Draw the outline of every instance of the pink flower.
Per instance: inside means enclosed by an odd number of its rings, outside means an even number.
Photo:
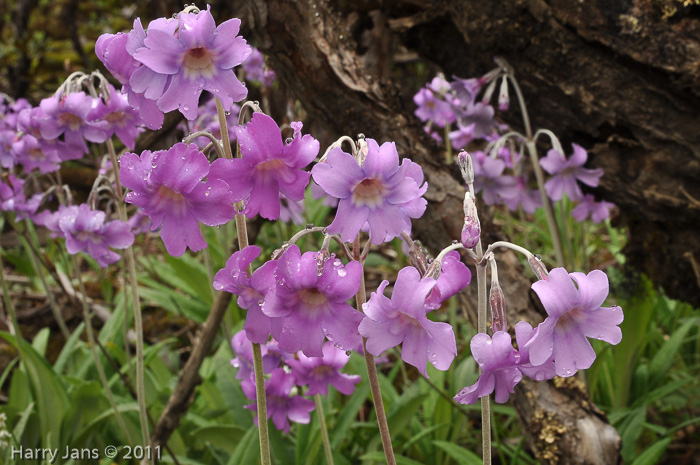
[[[621,341],[622,335],[619,325],[623,320],[623,314],[620,307],[601,307],[607,297],[609,288],[607,275],[599,270],[592,271],[587,275],[579,272],[569,273],[563,268],[554,268],[549,274],[547,280],[541,280],[533,283],[532,287],[539,297],[549,317],[536,328],[534,334],[524,346],[529,353],[530,362],[534,366],[542,365],[553,356],[556,374],[563,377],[572,376],[577,370],[589,368],[597,356],[587,338],[591,337],[608,342],[614,345]]]
[[[271,318],[263,313],[261,309],[261,303],[267,294],[273,290],[276,284],[275,277],[277,266],[277,261],[269,261],[259,268],[248,277],[246,269],[261,254],[258,246],[252,245],[234,253],[228,260],[224,269],[219,270],[214,278],[213,285],[216,290],[233,293],[238,296],[237,302],[240,307],[247,310],[246,321],[244,326],[245,332],[249,340],[256,343],[263,344],[268,340],[271,330]]]
[[[329,384],[345,395],[350,395],[361,380],[361,376],[344,374],[339,371],[348,363],[350,357],[345,351],[337,348],[330,342],[326,342],[323,347],[323,357],[307,357],[301,352],[296,353],[297,359],[290,359],[286,362],[292,369],[292,373],[295,377],[298,385],[310,387],[304,395],[311,396],[316,394],[327,395]]]
[[[582,193],[577,181],[579,181],[591,187],[596,187],[603,173],[603,169],[586,169],[582,167],[586,163],[588,156],[586,150],[576,144],[572,144],[573,150],[572,156],[568,159],[561,153],[553,149],[549,150],[546,157],[540,159],[540,164],[544,170],[552,176],[545,184],[545,188],[548,195],[553,201],[559,201],[565,193],[572,200],[578,200],[582,198]]]
[[[195,252],[207,247],[199,228],[199,222],[210,226],[221,225],[231,220],[237,214],[233,204],[237,200],[230,191],[226,183],[218,179],[201,180],[210,173],[210,165],[206,157],[192,144],[177,143],[167,151],[152,152],[144,151],[140,156],[133,153],[125,153],[120,160],[120,176],[122,183],[133,191],[128,193],[125,200],[142,208],[152,221],[152,231],[161,226],[161,236],[169,254],[176,256],[182,255],[188,247]]]
[[[474,404],[478,398],[489,395],[495,391],[495,402],[502,403],[507,401],[510,394],[514,392],[514,388],[522,379],[522,374],[517,365],[520,354],[512,347],[511,336],[505,331],[496,331],[491,339],[486,333],[477,333],[472,339],[470,345],[472,354],[482,371],[477,383],[463,389],[454,397],[455,401],[461,404]]]
[[[280,217],[280,193],[292,201],[304,200],[304,192],[309,180],[310,174],[303,170],[317,155],[320,147],[319,142],[310,135],[301,136],[297,131],[290,143],[283,143],[280,129],[272,118],[261,113],[255,113],[246,127],[236,127],[235,132],[241,147],[242,157],[231,160],[219,159],[213,163],[212,175],[229,183],[235,196],[240,199],[245,199],[245,216],[252,217],[259,213],[264,218],[275,220]]]
[[[328,163],[318,163],[312,170],[313,179],[331,196],[340,199],[336,216],[328,229],[332,234],[340,234],[343,241],[349,242],[354,240],[360,230],[368,223],[372,243],[377,245],[401,235],[402,232],[411,233],[411,218],[419,218],[424,212],[428,201],[421,197],[427,189],[427,183],[423,183],[423,172],[419,165],[405,158],[399,167],[399,157],[394,143],[385,143],[380,146],[373,139],[367,139],[368,153],[361,167],[354,157],[338,148],[331,150],[328,155]]]
[[[291,396],[292,389],[295,385],[295,379],[293,375],[286,373],[281,367],[272,371],[270,378],[265,384],[267,412],[267,419],[272,418],[275,428],[289,434],[290,429],[289,420],[296,423],[307,424],[310,420],[309,413],[315,409],[314,402],[297,395]],[[256,399],[254,377],[244,381],[241,385],[244,393],[249,399]],[[246,406],[249,410],[257,411],[257,402]],[[254,421],[258,425],[257,412]]]
[[[277,284],[274,290],[265,295],[262,312],[272,318],[272,335],[278,341],[280,349],[292,353],[302,350],[306,356],[322,357],[322,345],[325,337],[341,349],[349,349],[355,347],[360,340],[357,327],[363,316],[346,302],[356,294],[360,286],[362,267],[359,262],[353,261],[344,266],[339,259],[332,257],[319,266],[318,253],[307,252],[302,255],[297,245],[291,245],[278,259],[276,274]]]
[[[612,203],[604,201],[596,202],[593,195],[587,193],[581,200],[579,204],[574,207],[571,212],[572,217],[573,217],[579,221],[583,221],[590,216],[593,222],[597,224],[607,219],[610,215],[610,211],[615,205]]]
[[[236,18],[226,21],[217,27],[208,5],[207,10],[194,13],[179,13],[177,34],[161,29],[148,29],[142,47],[133,52],[133,58],[158,75],[172,78],[157,100],[159,108],[165,112],[179,109],[186,118],[191,120],[197,117],[199,98],[203,89],[217,96],[226,110],[230,109],[234,103],[243,100],[247,95],[247,89],[237,78],[233,68],[243,62],[251,52],[251,48],[242,37],[238,36],[241,21]],[[146,84],[140,80],[141,76],[135,72],[128,81],[137,93],[145,88]]]
[[[402,360],[416,367],[424,376],[428,377],[426,368],[428,359],[439,370],[447,370],[456,354],[456,340],[450,324],[430,321],[426,315],[426,299],[436,285],[436,280],[430,277],[422,278],[415,267],[406,267],[399,271],[392,295],[391,300],[384,296],[384,291],[389,282],[384,280],[363,307],[365,317],[360,324],[359,331],[362,336],[367,338],[366,348],[373,355],[378,356],[390,348],[402,343]]]
[[[66,240],[66,250],[71,254],[82,252],[87,253],[96,260],[100,266],[104,268],[120,259],[120,255],[110,250],[109,247],[121,249],[129,247],[134,242],[134,235],[130,232],[130,227],[127,223],[117,220],[112,221],[105,224],[105,213],[101,211],[91,210],[86,203],[79,206],[72,206],[61,209],[58,218],[58,225]]]

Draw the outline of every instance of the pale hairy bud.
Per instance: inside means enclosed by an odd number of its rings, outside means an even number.
[[[503,76],[499,92],[498,102],[498,106],[499,110],[504,111],[508,110],[509,104],[509,100],[508,81],[506,76]]]
[[[461,151],[457,158],[458,165],[460,169],[463,178],[466,184],[469,185],[474,183],[474,174],[472,158],[467,151]]]
[[[492,280],[490,291],[490,297],[489,297],[492,320],[492,329],[494,332],[499,331],[506,331],[507,329],[505,307],[505,297],[503,291],[498,282]]]
[[[538,255],[532,255],[528,257],[528,262],[534,274],[537,276],[538,280],[548,280],[548,272],[546,267]]]
[[[421,275],[425,275],[429,265],[428,262],[428,258],[424,252],[421,248],[421,244],[418,240],[410,243],[408,247],[408,255],[410,260],[412,264],[421,274]]]
[[[481,229],[476,206],[473,198],[470,192],[466,192],[463,204],[464,212],[465,215],[464,224],[461,234],[461,242],[464,247],[471,249],[477,245],[480,239]]]

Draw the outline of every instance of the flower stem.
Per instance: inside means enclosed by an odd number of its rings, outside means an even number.
[[[453,152],[451,142],[449,137],[450,131],[450,125],[446,124],[444,128],[444,139],[446,147],[446,165],[451,166],[453,162]]]
[[[136,337],[136,393],[141,431],[141,438],[143,446],[150,445],[148,418],[145,396],[145,381],[143,325],[135,262],[135,256],[132,246],[128,246],[125,252],[130,285]],[[114,146],[111,139],[107,139],[106,144],[115,175],[115,184],[118,201],[116,203],[120,221],[127,221],[126,209],[123,203],[123,190],[119,174],[119,166]],[[125,353],[129,350],[125,340]],[[125,318],[129,318],[125,312]]]
[[[1,256],[4,254],[4,250],[0,246],[0,284],[3,294],[3,301],[6,311],[9,315],[10,321],[9,327],[10,333],[14,335],[17,339],[18,343],[21,336],[20,330],[14,306],[11,299],[8,286],[4,276],[4,263]]]
[[[325,419],[325,415],[323,409],[322,400],[320,394],[315,394],[314,399],[318,418],[320,423],[320,427],[324,448],[326,459],[328,465],[334,465],[331,447],[326,423]]]
[[[81,303],[82,301],[83,318],[85,322],[89,347],[100,381],[102,384],[109,402],[110,406],[114,412],[117,423],[120,429],[121,429],[128,444],[134,444],[120,411],[119,411],[103,367],[97,352],[97,345],[89,312],[86,290],[82,277],[78,258],[74,254],[73,259],[73,265],[78,282],[80,292],[82,296]]]
[[[396,461],[392,447],[389,429],[380,389],[374,356],[368,352],[366,344],[367,338],[363,337],[363,344],[364,356],[368,373],[368,378],[373,401],[375,408],[380,435],[385,455],[387,461],[387,465],[396,465]],[[366,295],[364,273],[364,264],[360,261],[362,267],[361,280],[361,284],[356,296],[357,309],[361,312],[364,303],[366,302]],[[359,248],[359,233],[353,244],[353,249],[356,260],[360,254]]]
[[[262,356],[260,344],[252,343],[256,392],[261,465],[271,465],[271,460],[267,417],[266,398]],[[232,159],[233,155],[230,142],[226,115],[222,104],[218,97],[215,97],[218,118],[219,120],[223,147],[226,158]],[[242,250],[249,245],[245,215],[241,213],[236,213],[235,219],[239,250]],[[236,211],[241,212],[243,207],[243,203],[239,201],[236,205]],[[252,266],[249,264],[246,271],[249,278],[252,273]],[[237,143],[237,156],[240,152],[239,148]]]
[[[49,288],[43,268],[40,264],[35,255],[38,251],[38,241],[36,237],[36,233],[33,227],[33,223],[27,218],[25,222],[26,227],[25,236],[30,245],[30,251],[29,255],[30,261],[38,276],[49,303],[51,309],[55,319],[63,336],[66,341],[70,338],[70,332],[60,310],[53,294]]]
[[[522,92],[517,81],[511,73],[509,76],[518,100],[522,115],[526,138],[526,145],[535,176],[545,212],[546,219],[550,232],[555,250],[555,254],[558,266],[565,266],[563,250],[558,228],[554,215],[551,203],[544,188],[544,175],[539,160],[527,109]]]
[[[477,331],[486,334],[487,293],[486,268],[486,262],[477,264],[476,270],[478,283],[478,316]],[[480,398],[481,404],[482,436],[483,461],[484,465],[491,465],[491,436],[490,413],[490,396],[484,396]]]

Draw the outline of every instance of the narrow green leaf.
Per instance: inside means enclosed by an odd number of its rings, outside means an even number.
[[[435,440],[433,444],[444,451],[460,465],[482,465],[482,458],[465,448],[456,444],[446,441],[441,441]]]

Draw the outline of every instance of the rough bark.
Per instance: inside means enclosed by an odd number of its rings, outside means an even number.
[[[425,217],[414,223],[416,236],[431,250],[437,251],[459,236],[463,216],[461,202],[465,193],[455,168],[442,165],[399,89],[389,78],[391,69],[387,65],[395,51],[397,37],[389,31],[397,14],[410,15],[402,24],[412,26],[447,13],[448,3],[414,2],[393,2],[391,10],[383,10],[381,2],[299,2],[248,0],[245,19],[257,44],[268,56],[281,81],[314,117],[334,133],[353,135],[362,133],[382,141],[395,140],[399,153],[422,164],[430,188],[426,194],[429,204]],[[620,440],[616,432],[590,403],[580,383],[571,378],[565,390],[550,383],[524,383],[516,393],[516,407],[530,447],[544,463],[617,463]],[[542,317],[529,292],[530,282],[513,255],[508,252],[499,258],[499,270],[508,300],[511,321],[524,317],[536,324]],[[470,319],[475,319],[474,296],[465,294],[463,301]],[[498,236],[486,226],[486,243]],[[488,64],[475,73],[459,72],[464,76],[474,76],[489,68]],[[479,8],[491,2],[476,2]]]

